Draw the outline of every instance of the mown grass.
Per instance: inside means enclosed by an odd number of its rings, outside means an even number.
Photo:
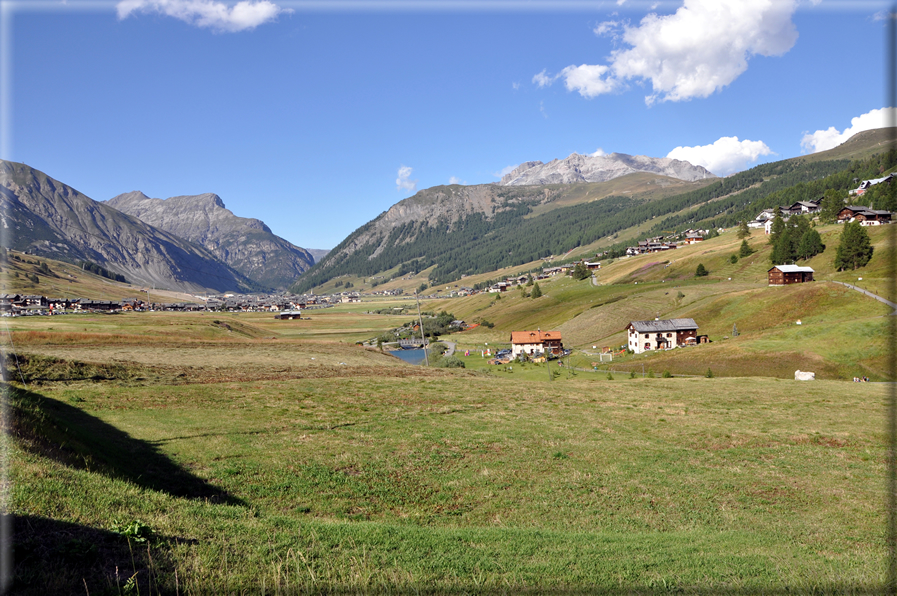
[[[200,344],[191,347],[207,376],[198,384],[120,375],[101,382],[72,379],[13,389],[12,512],[22,522],[16,539],[28,556],[17,565],[18,589],[24,593],[46,592],[52,586],[113,592],[135,572],[142,589],[191,593],[265,591],[322,593],[347,591],[435,593],[547,591],[664,592],[772,591],[784,587],[800,592],[835,592],[879,586],[884,574],[882,389],[876,385],[820,382],[810,385],[766,379],[633,379],[611,381],[583,374],[552,383],[508,375],[437,371],[397,365],[411,376],[383,376],[357,359],[344,376],[216,381],[219,347]],[[119,528],[138,519],[154,531],[150,542],[128,545]],[[330,346],[335,358],[358,358],[353,347]]]

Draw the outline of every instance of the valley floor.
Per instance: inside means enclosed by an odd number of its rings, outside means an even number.
[[[828,381],[805,383],[770,378],[607,378],[595,374],[524,380],[513,373],[415,368],[380,352],[345,344],[234,336],[218,325],[214,341],[200,326],[178,343],[113,332],[82,338],[18,333],[7,385],[11,494],[8,508],[15,521],[15,593],[254,593],[656,593],[866,593],[880,590],[885,576],[885,385]]]

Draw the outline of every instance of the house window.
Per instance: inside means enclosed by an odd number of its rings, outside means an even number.
[[[666,336],[667,338],[671,337],[671,333],[667,333]]]

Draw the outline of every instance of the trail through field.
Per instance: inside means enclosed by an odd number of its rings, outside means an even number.
[[[891,316],[897,315],[897,304],[882,297],[874,294],[868,291],[854,285],[843,282],[837,281],[832,281],[832,283],[840,284],[857,291],[867,296],[875,299],[895,309],[891,314]]]

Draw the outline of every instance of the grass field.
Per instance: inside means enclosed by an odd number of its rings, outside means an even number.
[[[18,593],[258,593],[768,593],[863,593],[880,588],[884,573],[884,386],[827,381],[806,384],[770,378],[639,378],[557,370],[550,382],[546,366],[484,367],[479,355],[465,358],[471,368],[457,371],[409,366],[378,351],[325,340],[340,323],[321,324],[316,338],[292,337],[271,318],[159,313],[151,322],[136,316],[13,319],[16,356],[11,359],[9,438]],[[347,334],[362,333],[371,315],[345,310]]]

